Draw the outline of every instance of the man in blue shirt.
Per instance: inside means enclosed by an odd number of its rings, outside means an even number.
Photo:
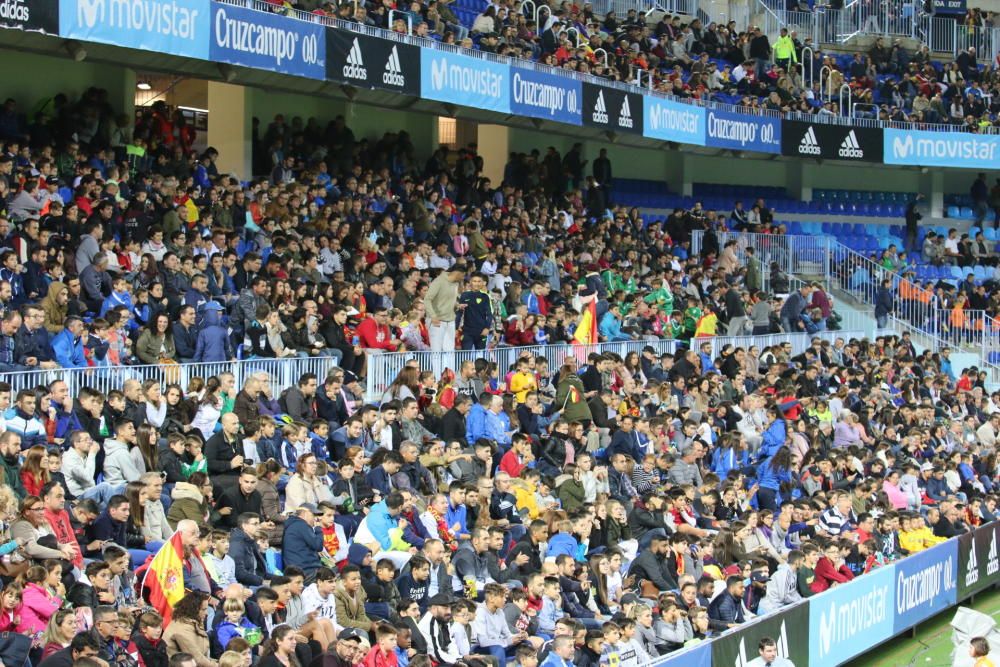
[[[449,485],[448,504],[446,515],[446,524],[450,527],[459,526],[458,530],[454,532],[454,536],[460,540],[469,539],[470,535],[467,525],[467,509],[464,503],[466,495],[466,488],[464,484],[456,480]]]

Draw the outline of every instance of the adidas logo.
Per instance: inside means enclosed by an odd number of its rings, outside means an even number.
[[[405,86],[405,78],[402,73],[398,53],[397,46],[394,45],[388,58],[385,66],[385,70],[383,74],[383,83],[401,87]]]
[[[368,76],[367,71],[364,65],[361,48],[358,40],[356,37],[347,55],[347,63],[343,69],[343,75],[348,78],[363,80],[367,80]]]
[[[967,565],[967,571],[965,583],[966,587],[974,586],[978,581],[979,577],[979,573],[977,553],[975,541],[973,540],[970,551],[969,558]]]
[[[811,155],[818,156],[822,153],[815,134],[814,129],[811,125],[807,130],[802,139],[798,148],[798,152],[803,155]]]
[[[998,551],[997,546],[996,533],[993,531],[990,547],[988,554],[987,567],[986,565],[987,575],[990,576],[995,575],[1000,569],[1000,559],[998,559]]]
[[[623,100],[618,121],[618,126],[625,128],[633,129],[633,120],[631,116],[629,101],[627,94]]]
[[[782,621],[779,635],[775,642],[776,646],[776,657],[785,659],[790,661],[790,655],[786,625],[784,621]],[[748,660],[745,642],[745,638],[741,637],[740,641],[738,654],[733,667],[747,667],[758,659],[752,655]],[[756,649],[756,645],[752,648]]]
[[[858,158],[863,158],[865,153],[861,149],[856,137],[854,130],[851,130],[841,144],[838,153],[839,157]]]
[[[609,118],[607,111],[603,94],[603,91],[599,91],[592,117],[594,123],[608,124]]]

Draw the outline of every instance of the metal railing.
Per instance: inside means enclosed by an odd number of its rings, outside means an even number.
[[[785,276],[799,275],[817,279],[825,284],[829,283],[831,269],[830,262],[830,237],[822,235],[763,234],[740,232],[716,232],[721,252],[730,241],[734,241],[736,253],[741,265],[746,266],[748,248],[754,248],[754,255],[760,263],[764,289],[768,291],[774,286],[769,283],[770,268],[774,262]],[[692,254],[698,254],[702,252],[704,241],[704,231],[696,230],[692,232]]]
[[[226,373],[234,375],[237,387],[241,387],[250,376],[256,373],[267,373],[273,397],[277,397],[281,390],[294,385],[303,373],[314,373],[321,381],[336,364],[328,357],[309,357],[303,358],[269,359],[253,359],[214,363],[194,363],[101,367],[77,369],[67,368],[0,373],[0,379],[10,384],[14,394],[23,389],[32,390],[58,379],[67,382],[71,395],[77,395],[81,387],[90,387],[106,395],[113,390],[120,390],[127,380],[155,380],[162,385],[178,384],[184,389],[193,377],[205,378]]]
[[[641,353],[644,347],[650,346],[659,354],[674,353],[686,343],[673,339],[645,339],[632,341],[599,343],[594,345],[556,345],[521,347],[498,347],[487,350],[459,350],[443,352],[400,352],[369,355],[367,362],[367,379],[365,400],[369,402],[379,401],[388,387],[408,362],[416,360],[421,370],[432,370],[438,378],[445,368],[457,372],[463,362],[484,359],[496,363],[502,377],[522,354],[545,357],[554,375],[568,357],[584,364],[590,354],[612,352],[624,357],[631,352]],[[792,344],[793,354],[799,354],[807,348],[814,336],[832,342],[838,339],[864,338],[864,330],[837,330],[814,333],[783,333],[760,336],[713,337],[694,339],[699,342],[706,341],[713,343],[713,356],[727,344],[748,349],[753,345],[759,349],[787,342]]]

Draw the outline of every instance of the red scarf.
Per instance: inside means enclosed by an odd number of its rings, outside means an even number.
[[[434,508],[429,506],[428,511],[436,521],[439,538],[443,541],[445,545],[453,551],[457,551],[457,542],[451,533],[447,524],[445,517]]]

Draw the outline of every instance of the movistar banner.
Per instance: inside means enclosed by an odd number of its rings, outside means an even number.
[[[809,627],[810,665],[828,665],[841,664],[873,647],[893,635],[894,621],[895,565],[887,565],[809,599]]]
[[[944,543],[902,559],[895,564],[895,609],[894,632],[899,633],[957,603],[958,539],[953,539]]]
[[[209,56],[210,0],[60,0],[59,13],[60,37],[72,38],[207,60]],[[255,12],[255,16],[266,14]]]
[[[1000,168],[1000,136],[971,134],[962,132],[938,132],[885,129],[884,134],[884,160],[886,164],[929,166],[960,167],[986,170]]]
[[[644,122],[643,135],[650,138],[702,146],[706,145],[705,124],[705,108],[683,103],[657,96],[643,95]]]
[[[421,97],[480,109],[507,113],[511,112],[510,101],[510,66],[483,59],[434,49],[424,49],[421,58]]]
[[[582,83],[576,79],[528,69],[512,67],[510,79],[511,84],[510,101],[512,112],[531,117],[557,121],[580,126],[582,122]]]
[[[213,61],[222,62],[321,80],[325,79],[325,27],[302,21],[290,21],[280,16],[219,3],[213,3],[210,56]]]
[[[706,109],[706,146],[766,153],[781,154],[781,120],[775,117],[746,115],[713,109]]]

